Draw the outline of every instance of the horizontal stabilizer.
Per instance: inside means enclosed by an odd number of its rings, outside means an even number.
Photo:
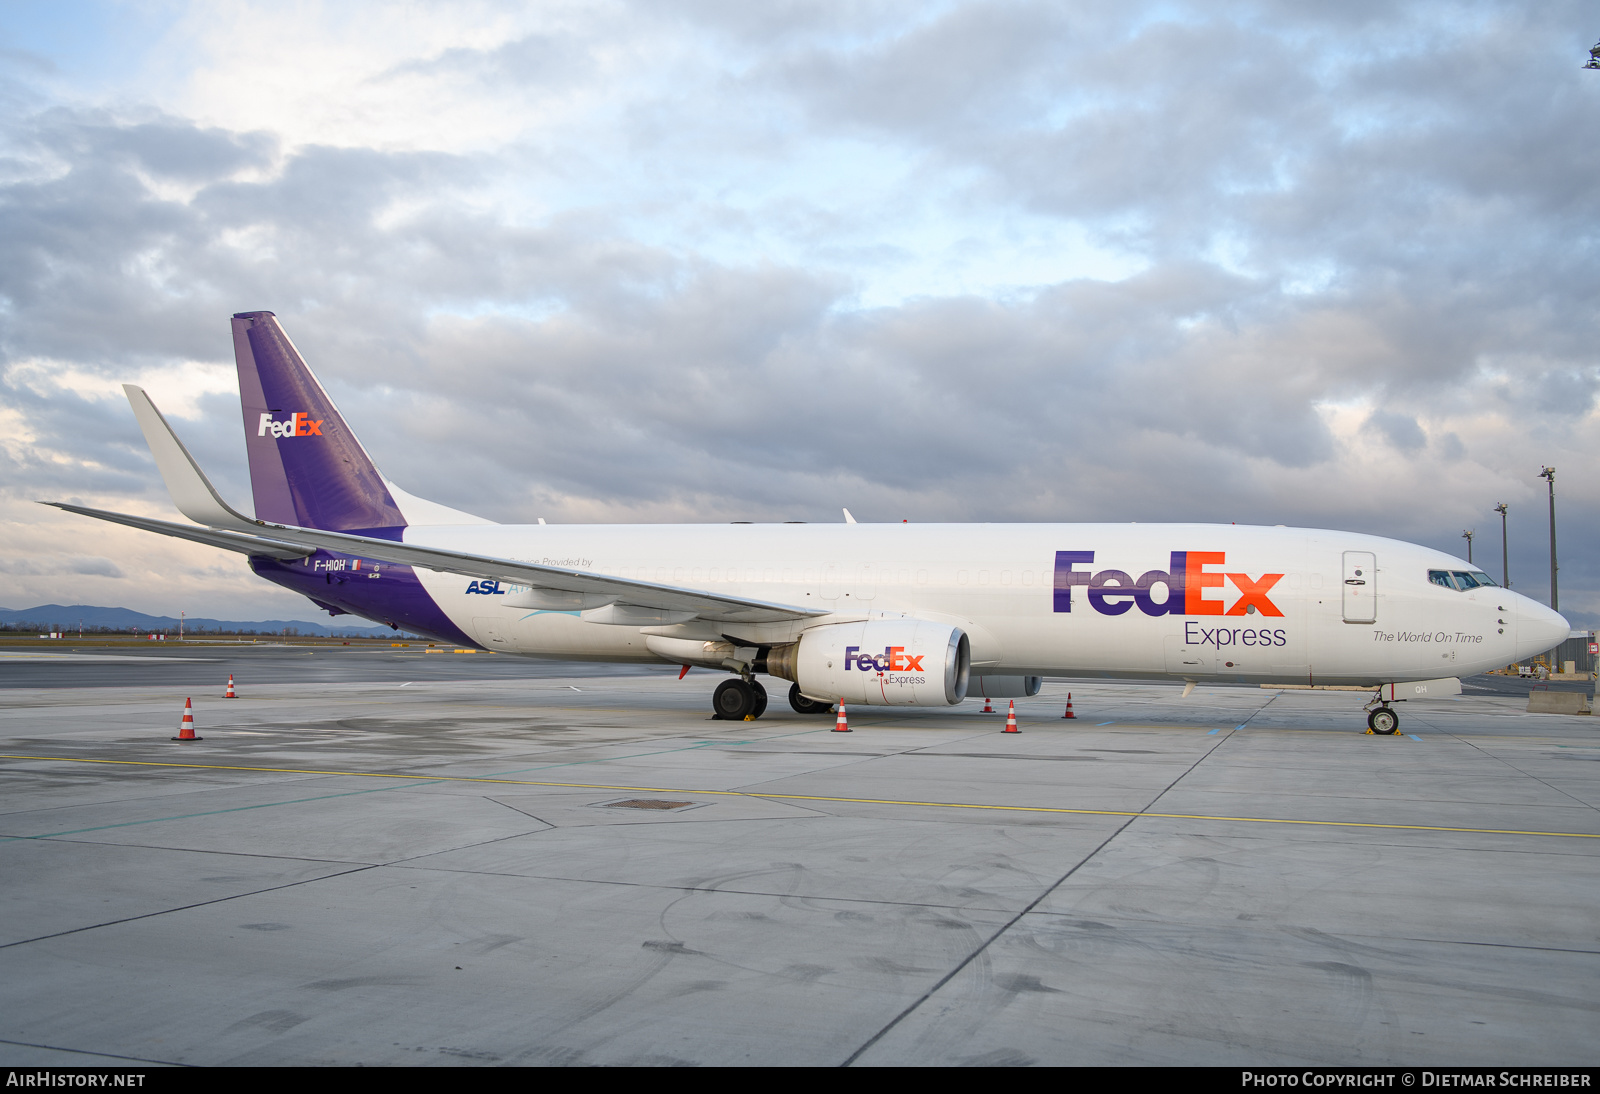
[[[288,561],[307,557],[315,553],[315,548],[229,531],[187,525],[56,502],[45,502],[45,504],[70,512],[229,550],[248,555],[263,556]]]

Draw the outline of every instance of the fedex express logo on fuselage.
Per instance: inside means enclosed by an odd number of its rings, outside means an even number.
[[[314,436],[322,436],[321,427],[325,419],[312,419],[306,412],[296,412],[286,421],[274,421],[270,412],[260,414],[258,433],[258,437],[271,436],[277,438],[284,438]]]
[[[1253,610],[1266,617],[1284,616],[1267,594],[1285,575],[1268,573],[1252,579],[1248,574],[1220,571],[1227,564],[1225,551],[1171,551],[1169,571],[1150,570],[1135,580],[1129,573],[1112,568],[1093,572],[1076,568],[1094,563],[1094,551],[1057,551],[1053,595],[1055,612],[1072,612],[1074,588],[1083,587],[1090,607],[1103,615],[1121,615],[1136,605],[1145,615],[1242,616]],[[1223,589],[1230,582],[1241,594],[1231,607],[1206,595],[1210,589]],[[1156,598],[1156,587],[1165,589],[1161,599]]]

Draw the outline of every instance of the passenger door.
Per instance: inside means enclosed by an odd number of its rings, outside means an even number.
[[[1375,556],[1372,552],[1346,551],[1343,555],[1343,597],[1343,618],[1346,623],[1374,623],[1376,616],[1376,575]]]

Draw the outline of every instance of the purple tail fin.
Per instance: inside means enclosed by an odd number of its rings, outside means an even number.
[[[236,313],[232,325],[256,518],[267,521],[333,531],[398,529],[407,523],[376,468],[270,311]]]

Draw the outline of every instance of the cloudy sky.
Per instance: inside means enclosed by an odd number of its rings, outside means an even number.
[[[249,576],[241,558],[43,509],[39,498],[173,515],[118,385],[144,384],[228,496],[249,506],[228,315],[274,310],[387,475],[415,493],[506,522],[836,521],[843,505],[864,521],[1226,521],[1341,527],[1465,552],[1462,530],[1477,529],[1475,560],[1500,576],[1499,501],[1509,504],[1513,586],[1549,597],[1544,463],[1557,466],[1563,608],[1576,624],[1600,625],[1600,409],[1600,72],[1581,70],[1600,18],[1583,3],[916,3],[818,0],[546,3],[57,3],[0,6],[0,607],[86,603],[234,618],[317,617],[309,603]]]

